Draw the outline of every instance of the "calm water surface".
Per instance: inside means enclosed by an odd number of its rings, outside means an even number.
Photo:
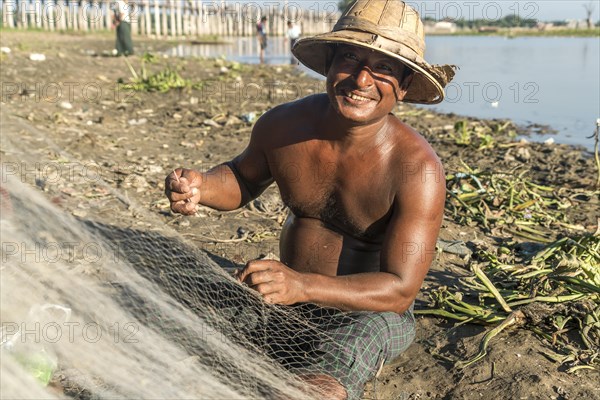
[[[431,63],[446,63],[459,65],[460,69],[447,89],[447,100],[433,108],[440,111],[485,118],[509,118],[521,124],[539,124],[548,125],[558,132],[555,138],[558,142],[583,145],[589,148],[593,145],[592,139],[585,139],[594,132],[596,121],[600,116],[600,38],[552,38],[542,37],[509,39],[501,37],[428,37],[426,59]],[[229,38],[230,45],[181,45],[167,53],[173,56],[225,57],[239,62],[258,63],[258,51],[256,38]],[[270,38],[265,61],[270,64],[283,64],[289,62],[289,46],[285,38]],[[536,138],[541,140],[551,136],[546,135]]]
[[[556,141],[592,147],[592,140],[585,138],[594,132],[596,120],[600,117],[600,38],[552,38],[542,37],[509,39],[501,37],[430,37],[428,41],[427,58],[430,63],[450,63],[458,65],[460,69],[447,91],[447,100],[434,108],[441,111],[487,118],[510,118],[519,123],[533,123],[549,125],[559,132]]]

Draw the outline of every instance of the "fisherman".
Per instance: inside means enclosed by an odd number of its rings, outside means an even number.
[[[118,0],[114,2],[113,15],[113,26],[116,27],[116,56],[122,56],[120,55],[128,56],[134,54],[131,32],[131,18],[133,6],[126,0]]]
[[[362,395],[365,383],[374,376],[383,363],[391,361],[407,348],[415,337],[414,301],[433,259],[436,240],[442,221],[445,198],[445,175],[440,161],[432,148],[420,134],[391,113],[399,101],[434,105],[444,99],[444,86],[455,76],[453,66],[432,66],[424,60],[425,41],[422,22],[414,9],[400,0],[358,0],[347,8],[331,32],[297,40],[292,52],[300,62],[326,77],[326,93],[313,95],[273,108],[256,122],[246,149],[232,160],[203,173],[188,169],[177,169],[166,178],[165,190],[174,212],[193,215],[198,204],[225,211],[239,208],[256,198],[272,183],[276,183],[289,212],[280,236],[280,260],[250,260],[237,278],[257,291],[267,303],[286,305],[310,303],[347,311],[354,321],[327,333],[342,345],[324,349],[323,372],[302,377],[330,399],[357,399]]]
[[[256,34],[260,50],[259,51],[260,64],[264,63],[265,50],[267,46],[267,16],[262,16],[259,22],[256,26]]]

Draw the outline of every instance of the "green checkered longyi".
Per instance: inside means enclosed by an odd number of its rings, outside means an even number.
[[[365,383],[374,377],[380,367],[383,363],[390,362],[407,349],[414,339],[415,335],[415,320],[412,306],[403,315],[392,312],[350,312],[340,313],[319,318],[318,327],[325,335],[320,339],[320,343],[312,343],[316,348],[317,355],[307,368],[302,368],[307,372],[327,374],[340,382],[346,389],[348,396],[348,400],[360,399],[363,393]]]

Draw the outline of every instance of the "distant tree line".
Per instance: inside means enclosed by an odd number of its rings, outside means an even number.
[[[338,3],[338,9],[343,12],[349,4],[353,2],[355,0],[339,0]]]
[[[503,18],[497,20],[481,19],[468,20],[462,19],[457,20],[445,19],[449,21],[456,23],[457,27],[464,29],[477,29],[486,26],[490,27],[507,28],[521,27],[524,28],[531,28],[536,27],[538,23],[538,19],[525,19],[515,15],[508,15]],[[586,20],[589,28],[593,26],[600,26],[600,20],[595,25],[591,19],[591,15],[595,7],[594,3],[590,2],[589,4],[584,6],[587,18]],[[338,7],[341,12],[342,11],[355,0],[338,0]],[[567,25],[567,21],[552,21],[554,26],[563,26]],[[422,20],[433,22],[439,22],[431,17],[426,17]]]
[[[485,26],[489,27],[508,28],[520,27],[523,28],[531,28],[536,27],[538,23],[538,19],[525,19],[515,15],[509,15],[497,20],[485,19],[474,19],[470,20],[462,19],[455,20],[445,19],[456,24],[460,29],[477,29]],[[438,22],[431,17],[425,17],[424,20],[429,21]]]
[[[536,19],[524,19],[514,15],[509,15],[501,19],[495,20],[484,19],[464,20],[466,19],[453,20],[445,19],[455,23],[460,28],[476,29],[480,27],[487,26],[499,27],[503,28],[522,27],[532,28],[536,26],[538,22]],[[338,7],[340,11],[345,10],[348,5],[355,0],[338,0]],[[426,17],[422,19],[425,21],[437,22],[438,21],[430,17]]]

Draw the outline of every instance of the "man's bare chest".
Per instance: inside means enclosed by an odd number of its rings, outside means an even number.
[[[392,191],[384,167],[379,160],[342,160],[327,156],[315,157],[314,153],[294,155],[287,152],[271,156],[270,163],[271,172],[279,188],[283,201],[296,216],[318,219],[344,233],[362,239],[380,240],[384,233],[393,200]]]

